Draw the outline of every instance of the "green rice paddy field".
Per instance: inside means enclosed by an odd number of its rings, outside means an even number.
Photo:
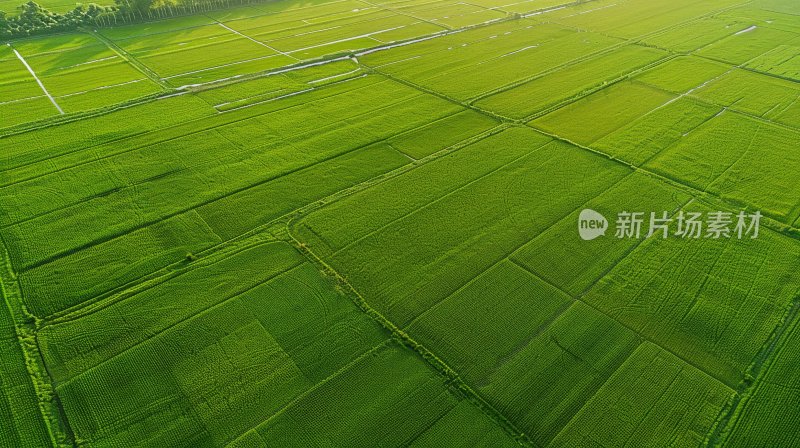
[[[262,4],[155,22],[10,41],[0,48],[0,447],[700,447],[800,447],[800,4],[793,0],[474,0],[279,0]],[[759,238],[699,239],[658,238],[581,240],[575,225],[584,208],[679,213],[761,211]]]

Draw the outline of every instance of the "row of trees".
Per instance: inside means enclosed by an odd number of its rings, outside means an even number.
[[[50,11],[31,0],[19,7],[16,16],[0,11],[0,39],[73,30],[81,26],[108,26],[152,20],[251,3],[256,3],[260,0],[114,0],[115,6],[103,6],[95,4],[79,5],[72,10],[65,13],[57,13]]]
[[[18,15],[10,15],[0,10],[0,38],[24,36],[75,29],[82,25],[88,25],[97,23],[98,18],[104,15],[114,14],[117,8],[92,4],[86,6],[80,5],[72,10],[62,14],[52,12],[33,1],[30,1],[20,6]]]

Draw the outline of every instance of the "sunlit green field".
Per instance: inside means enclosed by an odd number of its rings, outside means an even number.
[[[19,447],[601,447],[790,447],[800,445],[800,148],[800,6],[791,0],[720,0],[472,1],[283,0],[154,22],[9,41],[0,47],[0,368],[0,446]],[[580,238],[575,226],[581,210],[697,213],[759,211],[763,216],[758,238]]]

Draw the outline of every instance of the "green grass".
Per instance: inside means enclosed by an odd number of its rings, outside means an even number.
[[[0,309],[0,353],[3,361],[0,365],[0,416],[4,424],[0,427],[0,442],[8,446],[47,446],[51,444],[51,439],[43,417],[37,404],[38,398],[29,373],[26,367],[27,361],[20,346],[14,322],[6,301],[12,300],[0,291],[4,302]]]
[[[776,353],[774,361],[769,365],[762,378],[738,406],[730,431],[723,439],[726,444],[734,446],[765,444],[790,446],[798,442],[798,436],[793,428],[796,421],[796,415],[776,414],[773,410],[785,408],[786,404],[796,402],[798,395],[797,389],[798,373],[796,367],[798,360],[798,326],[794,324],[779,343],[780,347]]]
[[[531,122],[530,124],[545,131],[562,136],[580,144],[587,145],[644,115],[649,113],[675,99],[673,95],[631,82],[623,82],[602,90],[579,100]]]
[[[240,284],[232,295],[220,295],[218,290],[205,295],[206,305],[202,306],[197,297],[188,298],[196,312],[187,315],[188,307],[180,311],[187,317],[180,324],[165,328],[153,337],[142,331],[145,340],[114,353],[106,362],[76,374],[57,388],[78,437],[109,444],[122,440],[148,446],[176,443],[179,437],[200,445],[222,445],[261,423],[264,415],[278,412],[295,398],[377,345],[386,337],[374,322],[335,292],[311,264],[305,263],[281,272],[259,274],[260,280],[252,282],[249,289]],[[288,249],[275,244],[250,249],[236,258],[260,264]],[[318,321],[321,315],[328,319],[329,325],[306,325]],[[148,425],[162,421],[161,430],[154,433]],[[130,304],[139,300],[139,295],[120,303]],[[129,377],[132,381],[118,382],[113,378]],[[53,350],[59,350],[55,340],[49,340]],[[151,399],[160,403],[155,407],[146,405]],[[143,319],[137,325],[146,325],[149,319]]]
[[[796,54],[800,33],[796,5],[790,0],[671,1],[599,0],[593,2],[457,0],[283,0],[133,25],[19,39],[0,47],[0,349],[0,446],[41,447],[448,447],[787,446],[797,442],[796,354],[800,211],[797,144],[800,130]],[[716,212],[762,212],[757,239],[684,239],[651,237],[616,238],[615,229],[619,212]],[[610,224],[605,236],[586,242],[575,228],[585,208],[604,214]],[[43,83],[42,89],[12,50],[17,49]],[[44,93],[45,88],[65,112],[62,116]]]
[[[627,174],[627,169],[564,144],[552,142],[530,130],[513,129],[469,146],[429,165],[432,169],[439,168],[442,176],[469,154],[499,147],[504,149],[503,160],[493,167],[485,163],[476,174],[436,195],[431,195],[424,184],[414,181],[414,172],[388,182],[381,187],[392,191],[388,197],[378,189],[354,196],[350,202],[358,204],[355,210],[344,207],[322,211],[298,224],[298,234],[313,247],[326,253],[332,249],[334,267],[341,272],[357,290],[368,297],[371,305],[402,326],[517,247]],[[568,184],[570,189],[545,203],[529,200],[543,194],[550,187]],[[370,219],[389,200],[386,215]],[[376,212],[361,215],[356,210],[362,207],[377,208]],[[343,228],[344,216],[354,216],[359,219]],[[395,198],[408,197],[399,206],[395,204]],[[374,231],[360,231],[366,224]],[[568,164],[574,168],[568,170],[558,169]],[[459,216],[458,221],[450,222],[452,216]],[[596,175],[576,174],[593,171]],[[414,245],[407,245],[405,241],[415,241]]]
[[[664,150],[678,143],[697,128],[720,112],[722,108],[702,103],[683,97],[650,112],[635,119],[618,129],[592,143],[592,147],[607,154],[637,166],[641,165]]]
[[[692,56],[685,56],[676,58],[638,76],[635,80],[674,93],[681,94],[701,89],[708,83],[713,83],[719,77],[724,76],[731,68],[723,64]]]
[[[733,64],[743,64],[761,55],[774,49],[784,42],[795,40],[797,35],[790,32],[763,26],[752,25],[748,26],[743,25],[737,33],[710,44],[697,51],[698,55],[704,56],[724,61]],[[749,31],[750,27],[756,27]]]
[[[645,165],[655,171],[705,191],[710,191],[734,203],[755,207],[781,221],[789,223],[797,218],[797,199],[789,192],[796,183],[792,173],[798,168],[798,161],[791,150],[799,132],[780,127],[731,112],[726,112],[705,122],[675,144],[664,150]]]
[[[522,119],[547,109],[587,91],[601,87],[625,74],[664,58],[667,54],[655,49],[629,45],[607,54],[601,55],[575,65],[569,66],[545,75],[513,88],[479,100],[475,105],[512,118]]]
[[[705,430],[724,407],[733,394],[732,390],[666,351],[651,343],[645,342],[623,364],[564,429],[550,446],[557,447],[583,446],[593,442],[605,446],[702,446],[706,436]]]
[[[777,325],[800,287],[800,280],[794,274],[794,266],[800,256],[800,246],[797,242],[766,230],[758,239],[711,239],[651,238],[639,245],[594,286],[585,296],[585,300],[658,344],[679,355],[700,369],[732,388],[736,386],[752,361]],[[691,204],[684,210],[705,213],[718,210],[713,204],[706,206]]]
[[[510,256],[512,260],[574,297],[580,297],[611,269],[621,261],[637,244],[638,240],[614,238],[613,230],[607,230],[607,238],[600,238],[588,242],[581,240],[579,234],[574,231],[580,210],[576,210],[534,238]],[[585,207],[599,212],[613,222],[620,211],[672,211],[689,200],[689,195],[672,188],[662,181],[640,174],[631,174],[609,189],[586,203]]]
[[[796,103],[797,98],[800,94],[800,89],[795,83],[744,70],[734,69],[711,81],[691,93],[704,100],[750,114],[790,125],[796,125],[798,120],[785,112]]]
[[[479,390],[503,412],[530,434],[539,445],[547,445],[572,418],[583,405],[600,387],[640,342],[638,336],[632,331],[610,318],[581,303],[576,303],[566,310],[553,322],[540,331],[530,334],[524,345],[520,344],[517,351],[494,370],[489,377],[490,381]]]

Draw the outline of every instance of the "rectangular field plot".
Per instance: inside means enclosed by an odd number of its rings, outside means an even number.
[[[0,46],[0,107],[9,105],[17,101],[31,98],[44,97],[44,93],[24,65],[18,58],[11,47],[7,46]],[[4,123],[6,118],[12,115],[4,113]]]
[[[795,114],[790,112],[800,100],[800,86],[796,83],[744,70],[734,69],[706,83],[693,91],[692,95],[710,102],[754,115],[800,128],[800,118]]]
[[[257,43],[243,37],[237,37],[227,41],[212,40],[206,43],[198,43],[185,49],[181,47],[174,49],[160,49],[149,52],[132,51],[131,54],[163,78],[167,79],[174,78],[170,83],[177,86],[183,85],[187,74],[197,81],[214,80],[216,76],[209,79],[199,77],[198,73],[203,73],[212,69],[220,68],[252,61],[259,61],[258,71],[265,70],[291,64],[295,60]],[[124,41],[119,44],[124,48],[131,43]]]
[[[53,170],[0,188],[0,197],[5,198],[0,228],[21,278],[31,310],[42,317],[61,312],[183,258],[186,252],[198,252],[250,231],[300,207],[410,163],[410,159],[384,141],[461,112],[465,109],[385,79],[370,77],[309,93],[304,99],[286,98],[287,103],[271,103],[203,118],[181,125],[101,146],[89,152],[51,160],[41,166]],[[97,264],[92,288],[76,279],[88,259]],[[47,244],[33,240],[33,229],[62,234]],[[352,105],[345,114],[340,108],[343,101]],[[48,300],[54,290],[59,290],[59,300]],[[55,161],[63,161],[65,165],[52,169]],[[96,159],[104,150],[115,151]],[[40,197],[32,203],[23,198]]]
[[[735,5],[745,3],[741,0],[728,0],[712,2],[696,2],[689,0],[658,0],[645,2],[632,0],[602,0],[593,2],[586,2],[575,7],[558,10],[544,15],[548,18],[562,24],[625,38],[633,38],[645,36],[655,32],[673,27],[677,24],[690,21],[716,11]]]
[[[271,69],[332,54],[365,49],[400,40],[413,38],[441,31],[446,28],[413,17],[354,1],[339,1],[299,8],[291,8],[264,13],[264,5],[255,6],[241,18],[233,16],[228,20],[220,15],[221,22],[188,24],[179,21],[174,23],[174,30],[164,26],[151,33],[135,35],[118,34],[113,31],[108,35],[119,45],[176,87],[207,82]]]
[[[322,24],[344,18],[356,19],[360,16],[372,13],[379,9],[357,0],[314,0],[300,3],[281,2],[262,3],[252,7],[262,13],[249,18],[235,19],[228,22],[231,27],[239,31],[260,29],[276,31],[281,30],[291,35],[291,29],[310,24]]]
[[[403,330],[416,340],[432,350],[471,385],[486,385],[496,369],[510,358],[534,336],[558,317],[572,302],[569,296],[543,281],[509,260],[503,260],[490,268],[419,316]]]
[[[387,336],[348,300],[338,295],[312,265],[299,264],[289,270],[260,274],[261,280],[236,280],[236,272],[215,271],[219,274],[232,275],[230,291],[213,288],[200,299],[195,295],[178,295],[193,304],[181,304],[179,313],[161,313],[158,330],[149,317],[111,312],[91,315],[98,328],[108,329],[109,322],[98,321],[102,316],[113,320],[122,317],[131,325],[126,334],[106,334],[89,342],[94,348],[116,346],[110,357],[92,368],[76,372],[58,386],[63,405],[79,437],[101,443],[124,441],[142,446],[166,446],[181,440],[192,440],[194,444],[225,444],[271,416],[304,392],[380,343]],[[48,350],[60,358],[49,358],[57,368],[74,360],[75,347],[58,337],[71,327],[90,324],[81,318],[46,333]],[[254,248],[236,256],[244,269],[251,270],[274,257],[271,252],[290,250],[267,245]],[[141,295],[132,295],[111,308],[132,307],[140,300],[154,300],[155,295],[171,285],[182,286],[179,277]],[[157,420],[160,430],[154,432],[151,427]],[[131,334],[133,327],[142,330]]]
[[[410,335],[430,349],[462,375],[465,381],[539,445],[544,447],[552,439],[636,346],[639,341],[636,335],[611,319],[580,303],[573,304],[569,297],[506,259],[494,266],[416,319],[406,330]]]
[[[578,302],[573,305],[548,326],[524,339],[513,354],[509,356],[488,375],[486,384],[481,386],[479,390],[490,402],[522,428],[541,446],[545,446],[551,441],[636,347],[640,342],[639,336],[619,323],[582,303]]]
[[[750,22],[748,18],[708,17],[677,26],[644,38],[644,42],[674,51],[685,52],[693,51],[750,27]]]
[[[652,446],[700,446],[719,414],[733,394],[732,390],[666,351],[646,341],[636,350],[570,422],[549,446],[566,448],[579,446],[618,447]]]
[[[2,116],[0,123],[0,128],[5,128],[58,115],[59,112],[49,99],[25,66],[10,46],[2,45],[0,49],[0,112]]]
[[[459,2],[437,2],[429,4],[398,8],[398,11],[430,22],[443,25],[448,28],[458,28],[488,22],[506,17],[507,13],[467,3]]]
[[[799,423],[797,414],[780,411],[784,409],[791,409],[800,398],[800,375],[797,366],[800,361],[800,328],[795,314],[793,324],[787,321],[788,330],[776,351],[772,355],[772,360],[766,360],[768,366],[759,378],[758,385],[741,401],[730,426],[731,430],[725,435],[723,442],[731,446],[792,446],[800,443],[800,437],[795,430]]]
[[[127,145],[142,145],[141,141],[150,138],[158,141],[158,137],[172,132],[171,128],[181,123],[190,123],[199,118],[213,114],[214,110],[201,100],[189,95],[181,95],[111,112],[85,120],[72,121],[47,128],[9,136],[3,139],[4,163],[0,168],[0,185],[5,186],[32,179],[68,166],[76,165],[95,158],[99,159],[109,155],[124,151]],[[18,216],[18,210],[8,209],[0,213],[1,217],[8,213]]]
[[[43,96],[32,98],[19,100],[2,104],[0,104],[0,110],[3,114],[3,119],[0,128],[10,127],[52,117],[58,116],[60,114],[48,97]]]
[[[638,244],[635,239],[616,239],[611,229],[607,230],[605,238],[583,241],[576,229],[580,211],[576,210],[537,236],[510,256],[513,261],[575,298],[582,295],[632,250]],[[638,210],[674,212],[689,200],[689,195],[671,187],[665,183],[648,175],[633,173],[581,207],[597,211],[611,220],[622,210]]]
[[[634,78],[638,81],[670,92],[681,94],[701,89],[706,85],[714,82],[719,78],[726,76],[733,69],[728,65],[693,56],[686,56],[673,59]]]
[[[721,107],[706,104],[686,97],[683,97],[661,107],[653,110],[611,133],[593,142],[592,147],[611,156],[625,161],[639,167],[665,149],[679,142],[696,128],[712,118],[722,111]]]
[[[524,22],[517,24],[499,24],[369,55],[363,58],[364,62],[382,72],[403,78],[449,96],[464,100],[471,99],[513,83],[521,82],[570,62],[619,44],[621,40],[590,33],[577,33],[572,30],[550,24],[536,25],[532,22],[524,27]]]
[[[746,66],[755,70],[798,81],[800,81],[800,38],[794,40],[794,45],[781,45],[748,62]]]
[[[462,422],[476,423],[500,442],[509,437],[488,416],[447,389],[444,378],[407,347],[386,341],[389,335],[349,300],[287,244],[277,242],[262,244],[207,264],[201,259],[189,269],[159,281],[150,289],[128,294],[99,311],[45,327],[40,334],[48,367],[59,380],[58,391],[77,436],[101,444],[123,441],[141,446],[164,446],[188,440],[194,445],[257,442],[268,445],[289,443],[298,418],[303,419],[307,437],[340,438],[343,444],[403,443],[421,436],[470,443],[454,429]],[[416,417],[386,432],[385,422],[412,408]],[[88,339],[80,337],[92,328],[108,329]],[[153,306],[162,308],[160,313],[135,313]],[[403,379],[385,388],[385,377]],[[347,421],[360,423],[358,432],[347,426]],[[210,288],[221,276],[231,280]],[[159,305],[165,298],[172,298],[168,308]],[[368,396],[371,406],[360,406]]]
[[[294,232],[314,250],[327,258],[373,306],[399,325],[404,325],[548,227],[629,173],[625,167],[566,144],[554,142],[531,130],[511,129],[463,148],[422,167],[345,199],[310,215],[295,225]],[[545,202],[530,200],[545,194],[557,185],[571,185]]]
[[[214,24],[214,20],[207,16],[203,15],[192,15],[188,16],[148,22],[140,24],[123,25],[116,27],[107,27],[102,29],[102,34],[115,42],[118,40],[136,37],[141,37],[180,30],[188,31],[193,28],[207,25]]]
[[[800,166],[800,161],[794,148],[800,134],[796,131],[753,119],[736,113],[726,112],[706,122],[649,161],[645,166],[659,173],[702,190],[711,192],[736,203],[758,208],[764,213],[788,224],[794,221],[800,212],[798,198],[794,192],[799,180],[795,174]]]
[[[602,86],[613,80],[625,77],[637,70],[667,57],[666,53],[659,50],[633,45],[629,45],[619,49],[561,69],[544,75],[511,89],[483,98],[476,102],[476,106],[487,109],[511,118],[522,119],[562,103],[583,93]]]
[[[617,265],[586,294],[585,301],[598,308],[731,387],[735,387],[783,315],[800,288],[800,281],[794,273],[800,258],[800,242],[762,228],[757,239],[743,238],[718,239],[708,238],[693,239],[676,237],[647,239]],[[704,214],[723,209],[692,204],[684,210]]]
[[[592,94],[535,120],[530,123],[534,127],[584,145],[587,145],[625,125],[637,118],[665,105],[676,97],[671,94],[629,81],[624,81]]]
[[[25,59],[45,87],[65,113],[83,111],[120,103],[163,91],[161,87],[99,40],[88,34],[67,34],[62,36],[44,37],[14,43],[14,47]]]
[[[32,380],[26,367],[26,362],[9,309],[6,300],[13,300],[0,291],[0,298],[3,302],[0,307],[0,358],[2,362],[0,366],[0,419],[3,423],[0,427],[0,443],[9,446],[47,446],[51,443],[50,436],[37,403],[38,399]]]
[[[800,39],[800,34],[763,26],[751,25],[734,34],[706,46],[697,51],[696,54],[738,65],[746,63],[774,49],[783,44],[797,44]]]
[[[219,111],[229,111],[279,99],[292,95],[306,92],[332,84],[346,82],[367,75],[352,59],[347,59],[285,72],[272,74],[251,80],[230,85],[225,87],[199,91],[197,95]]]
[[[473,403],[454,395],[447,387],[443,378],[422,364],[421,359],[395,342],[389,342],[360,358],[347,368],[299,398],[277,414],[252,430],[234,443],[233,447],[318,446],[329,444],[336,446],[435,446],[471,447],[485,443],[499,447],[520,446]],[[386,378],[392,378],[392,387],[387,387]]]
[[[720,16],[726,19],[734,19],[752,24],[793,32],[800,32],[800,23],[798,23],[796,15],[798,11],[797,4],[789,0],[758,0],[721,13]]]
[[[473,3],[512,13],[524,14],[538,12],[542,12],[560,7],[569,3],[562,0],[480,0]]]
[[[298,59],[308,59],[348,50],[352,51],[376,46],[398,40],[408,39],[445,30],[444,28],[410,17],[392,12],[374,9],[367,13],[320,23],[305,24],[288,29],[271,26],[244,30],[245,34],[269,45]],[[237,28],[237,22],[231,22],[230,27]]]
[[[795,149],[800,138],[800,131],[792,131],[768,125],[757,130],[758,135],[753,136],[751,149],[743,153],[739,159],[710,185],[708,190],[715,193],[729,202],[754,206],[785,223],[790,224],[800,216],[800,199],[793,192],[800,190],[800,180],[797,175],[800,165],[800,156]]]
[[[462,141],[495,127],[499,124],[495,119],[471,110],[468,110],[449,116],[392,138],[386,142],[399,151],[416,159],[420,159],[436,152],[452,146]]]

